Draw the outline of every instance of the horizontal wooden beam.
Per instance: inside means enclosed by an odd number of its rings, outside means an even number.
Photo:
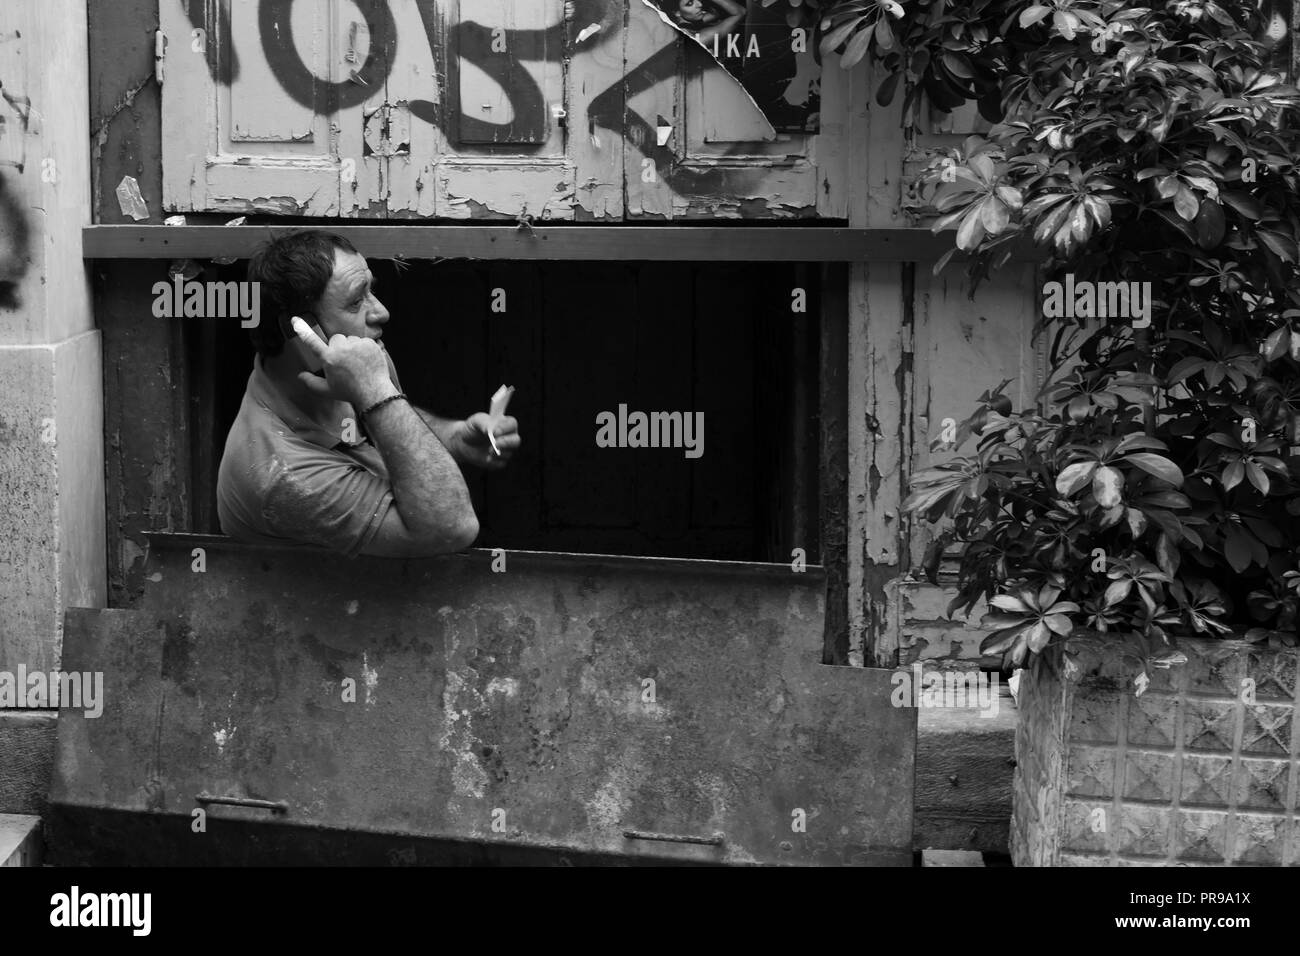
[[[936,235],[924,228],[876,229],[794,226],[744,227],[670,226],[517,226],[331,225],[318,226],[347,237],[365,256],[379,258],[426,259],[459,258],[489,260],[665,261],[931,262],[953,248],[952,232]],[[166,259],[228,257],[247,258],[261,242],[300,226],[278,225],[216,226],[98,225],[83,228],[84,258]],[[1031,245],[1019,251],[1016,258],[1038,258]]]

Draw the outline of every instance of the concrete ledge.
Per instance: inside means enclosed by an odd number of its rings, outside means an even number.
[[[29,815],[0,814],[0,867],[37,867],[41,865],[42,847],[40,832],[40,818]]]
[[[44,810],[50,785],[57,733],[57,718],[55,712],[0,711],[0,814],[41,814]]]
[[[983,867],[985,864],[981,853],[974,851],[933,849],[922,850],[922,867]]]
[[[918,710],[917,747],[915,787],[914,849],[934,848],[1006,854],[1012,809],[1014,742],[1017,713],[1011,697],[1001,697],[997,715],[982,718],[978,710],[922,708]]]

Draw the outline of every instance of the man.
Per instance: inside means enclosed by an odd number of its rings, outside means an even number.
[[[301,231],[276,238],[251,260],[247,280],[260,282],[263,321],[250,331],[258,352],[241,407],[228,436],[218,475],[218,515],[223,532],[245,541],[268,543],[302,542],[319,545],[348,555],[425,556],[458,551],[473,544],[479,529],[461,466],[501,469],[520,445],[516,419],[478,413],[463,421],[446,421],[415,407],[402,395],[395,368],[380,340],[390,314],[374,294],[374,279],[365,260],[344,237],[318,231]]]

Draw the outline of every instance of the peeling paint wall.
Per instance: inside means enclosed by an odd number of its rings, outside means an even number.
[[[101,606],[105,600],[103,450],[99,336],[92,321],[80,233],[88,205],[85,2],[50,4],[35,0],[7,0],[0,20],[0,671],[53,669],[59,662],[65,605]],[[32,793],[41,800],[48,773],[48,716],[0,711],[0,812],[32,812]]]
[[[777,132],[754,97],[699,42],[687,38],[643,0],[456,0],[336,0],[294,5],[261,0],[219,9],[185,0],[158,0],[164,54],[157,65],[163,92],[164,204],[169,211],[265,212],[314,216],[605,221],[626,218],[795,218],[844,215],[825,179],[837,177],[839,124],[828,123],[822,132]],[[790,83],[810,98],[816,86],[832,104],[844,71],[820,71],[806,40],[763,26],[766,65],[798,64]],[[773,14],[753,0],[752,39]],[[751,46],[745,51],[760,61],[765,54]]]

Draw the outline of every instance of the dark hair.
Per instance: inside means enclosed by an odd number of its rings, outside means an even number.
[[[285,326],[292,316],[313,313],[334,271],[335,249],[357,253],[350,240],[336,234],[317,230],[299,230],[278,237],[259,248],[250,260],[246,280],[260,282],[260,301],[264,320],[249,330],[253,345],[264,358],[279,355],[285,342]]]

